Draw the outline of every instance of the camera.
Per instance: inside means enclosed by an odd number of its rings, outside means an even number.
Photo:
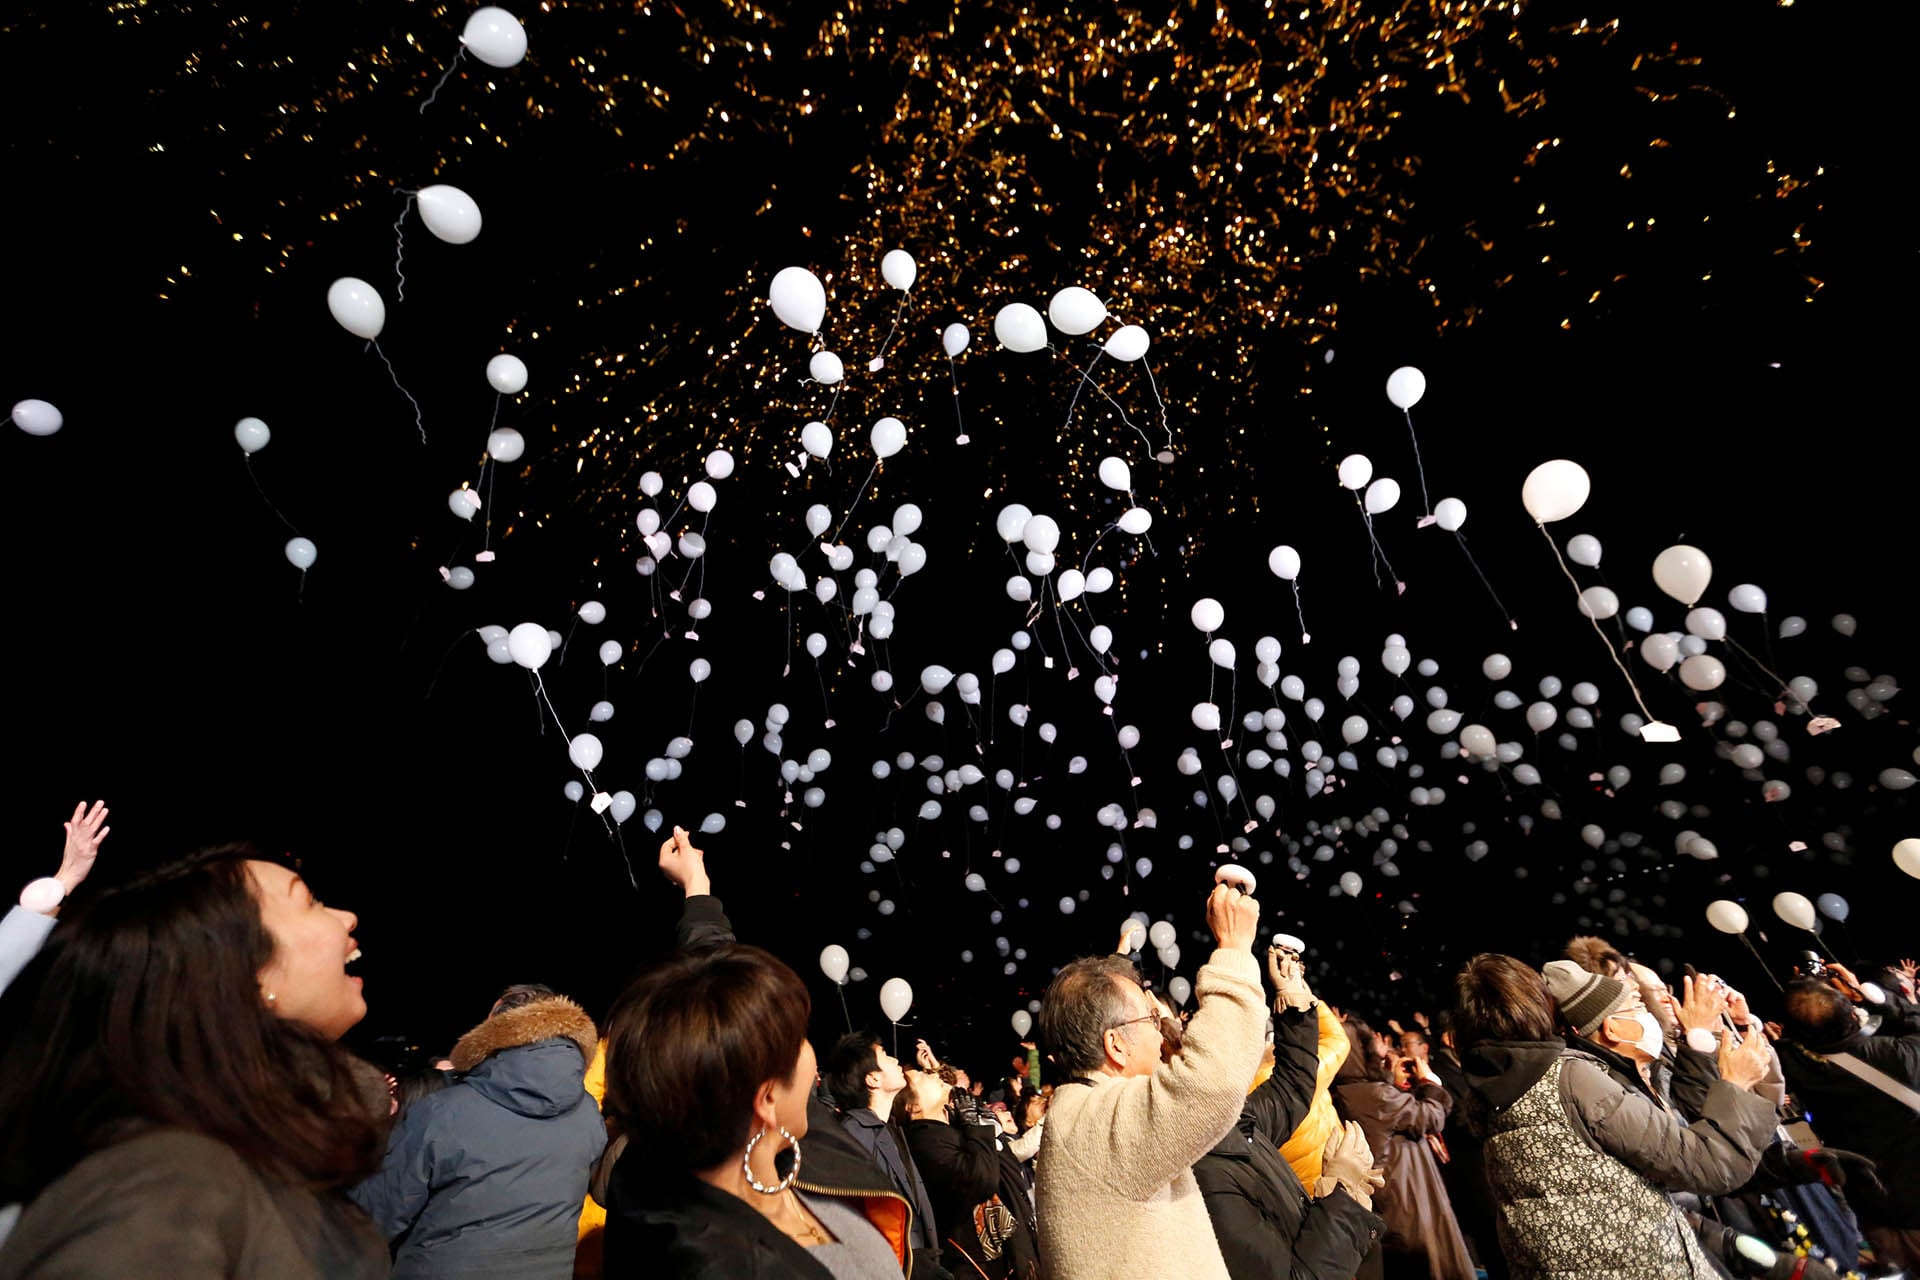
[[[1796,976],[1811,979],[1823,979],[1827,973],[1827,966],[1818,954],[1812,951],[1804,951],[1795,963],[1794,970]]]

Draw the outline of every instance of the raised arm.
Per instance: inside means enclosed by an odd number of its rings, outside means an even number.
[[[1763,1060],[1749,1044],[1723,1052],[1722,1075],[1711,1087],[1694,1124],[1684,1124],[1644,1096],[1622,1086],[1591,1061],[1572,1057],[1563,1065],[1562,1090],[1579,1123],[1601,1150],[1664,1187],[1707,1195],[1729,1194],[1750,1179],[1774,1130],[1774,1108],[1750,1090],[1764,1071]]]
[[[111,829],[104,825],[108,811],[103,801],[97,801],[89,808],[83,801],[65,824],[66,837],[61,866],[53,877],[31,883],[23,891],[18,905],[11,908],[0,922],[0,991],[4,991],[39,951],[53,928],[61,902],[75,891],[92,869],[100,846]]]
[[[737,941],[734,930],[718,898],[712,895],[712,886],[704,862],[704,852],[692,844],[689,833],[683,828],[675,827],[672,836],[659,847],[659,867],[666,879],[684,892],[685,901],[676,929],[676,946],[682,952],[700,951]]]

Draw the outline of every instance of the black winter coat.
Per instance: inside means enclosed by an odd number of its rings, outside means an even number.
[[[1352,1276],[1377,1242],[1384,1223],[1341,1190],[1314,1200],[1278,1150],[1307,1114],[1315,1090],[1317,1062],[1317,1020],[1313,1011],[1285,1010],[1275,1017],[1275,1065],[1270,1078],[1249,1096],[1237,1124],[1194,1168],[1229,1275],[1235,1280],[1305,1280]]]
[[[1876,1035],[1853,1035],[1818,1052],[1784,1039],[1777,1044],[1788,1086],[1824,1143],[1874,1158],[1888,1194],[1876,1197],[1849,1181],[1846,1197],[1864,1226],[1920,1227],[1920,1114],[1827,1060],[1828,1054],[1845,1052],[1910,1088],[1920,1089],[1920,1020],[1912,1016],[1913,1005],[1891,998]]]
[[[932,1201],[934,1217],[944,1235],[943,1261],[950,1272],[963,1277],[981,1276],[991,1280],[1013,1277],[1021,1280],[1038,1275],[1038,1255],[1032,1208],[1017,1163],[1009,1167],[995,1139],[995,1131],[986,1126],[915,1119],[905,1125],[906,1140]],[[976,1225],[975,1209],[997,1195],[1014,1220],[1013,1233],[997,1258],[987,1259]]]

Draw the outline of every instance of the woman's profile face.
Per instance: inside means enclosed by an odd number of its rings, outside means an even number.
[[[270,1007],[281,1016],[304,1024],[328,1038],[337,1039],[367,1015],[359,977],[347,974],[347,964],[359,954],[351,934],[358,922],[352,912],[331,908],[318,900],[297,873],[276,863],[255,860],[246,863],[263,924],[273,942],[274,956],[259,974],[262,997],[273,996]]]
[[[793,1071],[786,1081],[775,1086],[773,1100],[778,1125],[796,1138],[804,1138],[808,1131],[807,1104],[817,1073],[817,1059],[810,1041],[803,1038]]]

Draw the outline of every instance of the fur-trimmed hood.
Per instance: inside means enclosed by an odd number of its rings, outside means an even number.
[[[580,1006],[566,997],[551,997],[498,1013],[472,1029],[460,1038],[449,1058],[458,1072],[470,1072],[490,1056],[503,1050],[535,1044],[545,1040],[566,1039],[578,1046],[582,1057],[582,1074],[586,1063],[592,1060],[598,1041],[596,1026]]]

